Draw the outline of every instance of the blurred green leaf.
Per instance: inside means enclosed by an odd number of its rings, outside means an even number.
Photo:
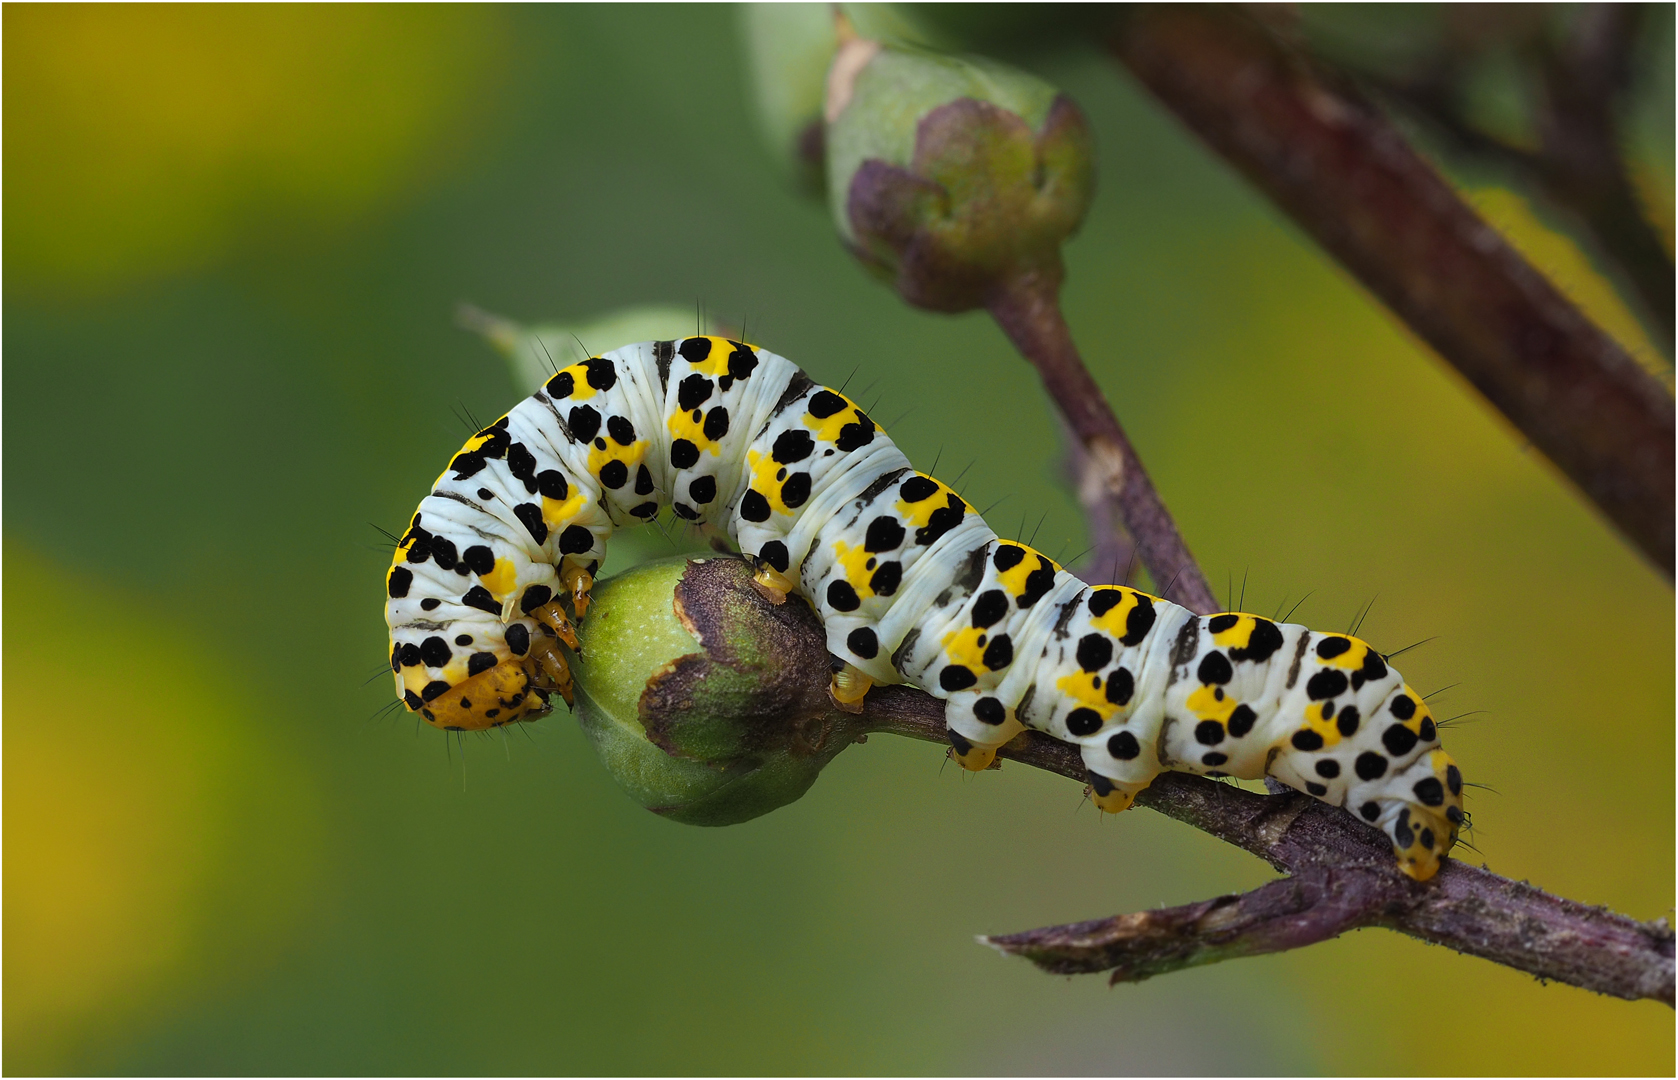
[[[830,5],[803,3],[758,3],[736,7],[750,67],[755,116],[769,156],[797,189],[819,197],[825,182],[822,135],[823,105],[828,67],[838,46],[834,13]]]

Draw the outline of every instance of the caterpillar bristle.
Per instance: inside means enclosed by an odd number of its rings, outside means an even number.
[[[1162,591],[1161,596],[1165,598],[1169,597],[1184,568],[1179,566],[1170,580]]]
[[[1315,589],[1304,594],[1289,610],[1287,614],[1277,621],[1285,623],[1291,621],[1293,616],[1299,607],[1314,594]]]
[[[1356,636],[1378,598],[1378,594],[1370,599],[1356,616],[1346,632],[1347,636]]]
[[[1046,520],[1048,512],[1045,510],[1041,516],[1039,521],[1033,530],[1030,538],[1025,541],[1025,547],[1033,547],[1036,538]]]
[[[482,430],[482,426],[463,401],[457,399],[451,410],[457,422],[469,431],[474,434]]]
[[[542,340],[539,334],[532,333],[531,338],[541,350],[549,368],[553,375],[557,375],[559,369],[546,345]]]
[[[1413,649],[1439,639],[1437,634],[1423,639],[1395,651],[1383,654],[1383,659],[1389,662],[1395,657],[1403,654]]]

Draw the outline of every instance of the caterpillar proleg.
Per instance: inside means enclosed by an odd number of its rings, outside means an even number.
[[[1163,770],[1274,780],[1346,809],[1388,834],[1402,871],[1421,881],[1433,876],[1462,824],[1460,771],[1438,744],[1437,727],[1424,701],[1365,641],[1239,612],[1202,616],[1127,586],[1089,586],[1024,543],[999,538],[954,490],[913,468],[880,427],[843,394],[817,384],[787,359],[731,339],[696,337],[633,345],[571,365],[464,445],[419,505],[388,572],[386,612],[398,695],[428,723],[449,730],[480,730],[537,717],[555,693],[572,701],[568,662],[558,643],[575,646],[572,620],[586,617],[589,590],[615,528],[653,519],[665,505],[686,521],[725,530],[754,563],[758,587],[777,600],[795,591],[810,601],[843,668],[834,677],[835,700],[854,705],[877,683],[910,683],[944,700],[953,754],[966,769],[984,769],[1003,744],[1028,727],[1080,746],[1096,806],[1118,813]]]

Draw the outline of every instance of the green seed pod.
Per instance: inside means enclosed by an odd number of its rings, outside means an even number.
[[[838,711],[826,693],[829,659],[817,619],[796,597],[773,606],[750,586],[750,566],[734,556],[687,560],[680,558],[645,564],[596,584],[590,608],[578,631],[582,655],[574,666],[577,717],[607,769],[632,798],[657,814],[692,825],[729,825],[756,817],[800,798],[829,761],[864,732],[859,718]]]
[[[863,38],[843,44],[829,76],[827,146],[830,205],[843,242],[867,265],[918,307],[954,312],[979,307],[1007,283],[1029,277],[1056,286],[1064,275],[1059,247],[1080,225],[1094,191],[1093,141],[1084,117],[1070,99],[1036,77],[992,61],[886,47]]]

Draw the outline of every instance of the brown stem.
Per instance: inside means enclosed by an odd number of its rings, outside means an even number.
[[[1297,793],[1266,796],[1189,774],[1166,773],[1141,794],[1137,801],[1263,858],[1290,876],[1252,891],[1178,907],[982,939],[1005,953],[1023,955],[1051,973],[1113,972],[1112,981],[1136,981],[1189,966],[1301,947],[1359,927],[1380,926],[1533,974],[1612,996],[1674,1003],[1674,937],[1665,919],[1646,923],[1597,907],[1580,904],[1450,859],[1431,883],[1415,883],[1397,870],[1386,837],[1343,811]],[[908,687],[881,687],[868,694],[862,719],[871,729],[937,743],[947,742],[943,702]],[[1031,730],[1004,747],[999,756],[1082,781],[1085,769],[1078,748]]]
[[[1136,8],[1109,43],[1114,53],[1178,117],[1250,179],[1470,382],[1555,464],[1671,579],[1674,565],[1674,410],[1672,396],[1478,217],[1361,94],[1333,78],[1256,21],[1227,6],[1153,5]]]
[[[1080,358],[1058,303],[1059,276],[1036,272],[1017,275],[992,291],[987,298],[987,308],[1021,353],[1037,368],[1045,387],[1061,411],[1089,462],[1101,477],[1135,543],[1137,555],[1164,596],[1203,615],[1219,610],[1216,600],[1105,397]]]
[[[1383,926],[1546,977],[1629,999],[1652,997],[1673,1005],[1673,937],[1664,921],[1647,925],[1449,860],[1434,882],[1420,886],[1398,871],[1385,837],[1342,812],[1296,793],[1266,797],[1184,774],[1165,774],[1137,800],[1260,856],[1291,876],[1258,889],[1179,907],[983,939],[1003,952],[1024,955],[1049,972],[1066,974],[1111,970],[1113,981],[1134,981],[1191,966],[1301,947],[1365,926]],[[1216,609],[1212,595],[1098,386],[1080,360],[1059,308],[1056,283],[1048,277],[1026,277],[993,295],[988,306],[999,323],[1036,368],[1077,438],[1074,465],[1081,477],[1106,475],[1108,492],[1136,538],[1136,548],[1156,581],[1176,581],[1178,596],[1200,595],[1202,614]],[[916,690],[879,688],[866,699],[863,720],[875,730],[946,743],[942,703]],[[1001,751],[1001,756],[1082,780],[1085,768],[1075,747],[1029,731]],[[1099,537],[1109,502],[1086,494],[1079,490]]]
[[[1068,446],[1065,466],[1067,475],[1083,510],[1094,545],[1077,567],[1067,567],[1088,584],[1129,584],[1136,555],[1136,546],[1124,525],[1116,497],[1110,492],[1105,472],[1060,418]]]
[[[1137,982],[1159,974],[1239,957],[1282,951],[1326,940],[1369,923],[1370,911],[1381,902],[1378,875],[1362,870],[1335,872],[1311,868],[1244,894],[1231,894],[1183,906],[1115,916],[1106,919],[983,938],[984,942],[1006,954],[1023,956],[1052,974],[1078,974],[1111,971],[1110,983]]]
[[[1672,260],[1644,215],[1620,150],[1615,108],[1630,75],[1630,58],[1643,12],[1640,4],[1583,4],[1560,45],[1545,42],[1541,50],[1542,102],[1539,113],[1542,148],[1538,178],[1548,196],[1574,211],[1594,236],[1598,247],[1625,274],[1669,356],[1673,347],[1675,289],[1678,285]]]
[[[1539,24],[1520,24],[1513,37],[1522,54],[1530,57],[1538,83],[1537,124],[1543,142],[1537,150],[1513,145],[1474,124],[1465,106],[1465,85],[1471,73],[1472,51],[1445,47],[1434,61],[1418,71],[1398,75],[1365,68],[1356,69],[1357,78],[1431,127],[1453,154],[1477,156],[1512,170],[1571,216],[1593,253],[1624,281],[1650,332],[1670,357],[1673,351],[1675,278],[1673,261],[1643,209],[1622,155],[1617,112],[1630,78],[1631,57],[1644,15],[1642,4],[1592,4],[1581,6],[1558,46]]]

